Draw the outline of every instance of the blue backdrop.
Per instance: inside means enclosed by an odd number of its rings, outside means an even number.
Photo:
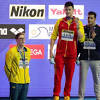
[[[49,38],[52,31],[52,27],[55,23],[57,19],[53,18],[55,19],[48,17],[51,16],[52,18],[52,15],[49,15],[49,5],[64,5],[64,3],[68,0],[0,0],[0,24],[25,24],[26,43],[26,44],[33,45],[44,45],[44,54],[42,51],[44,57],[41,59],[42,58],[35,59],[35,58],[30,61],[30,72],[31,82],[29,88],[28,96],[31,97],[46,97],[51,96],[53,95],[53,91],[54,75],[53,65],[50,65],[48,58],[48,46],[50,42],[50,40]],[[1,37],[0,42],[0,83],[0,97],[8,97],[9,95],[9,84],[6,76],[4,70],[5,59],[5,55],[8,49],[10,44],[14,44],[16,43],[14,39],[2,39]],[[43,5],[45,6],[44,11],[45,12],[43,18],[33,17],[35,18],[27,17],[30,15],[26,15],[26,18],[22,17],[24,16],[17,18],[16,16],[11,18],[11,16],[10,14],[12,10],[11,9],[11,4],[16,6],[17,5],[27,5],[25,6],[31,5],[30,8],[35,7],[35,8],[33,9],[38,9],[38,6],[34,7],[36,6],[33,5]],[[90,11],[95,11],[97,14],[97,21],[96,19],[97,24],[100,24],[100,10],[99,12],[100,6],[100,0],[70,0],[76,5],[83,5],[84,9],[83,10],[83,16],[84,18],[80,20],[82,21],[84,25],[87,24],[87,13]],[[71,96],[78,96],[78,92],[79,74],[79,66],[76,65],[75,70],[73,81],[72,80],[72,85]],[[86,93],[84,93],[88,96],[94,96],[93,83],[92,74],[91,76],[91,71],[89,70],[87,79],[86,84]],[[45,30],[45,28],[47,33],[48,29],[50,33],[46,39],[44,39],[44,35],[43,34],[43,38],[39,37],[38,37],[41,32],[38,32],[35,28],[39,27],[38,26],[43,29],[43,33]],[[62,79],[61,94],[59,95],[63,96],[63,91],[65,78],[64,73]],[[33,11],[34,11],[35,14],[35,10],[30,10],[29,13]],[[2,35],[2,31],[1,30],[0,32],[0,36]],[[62,14],[61,13],[59,10],[58,15]],[[51,26],[50,28],[48,24],[52,25]],[[30,25],[34,25],[31,27],[30,29]],[[61,7],[59,6],[57,9],[58,9]],[[37,24],[38,24],[36,27],[34,26]],[[4,28],[0,29],[2,30]],[[79,9],[81,10],[80,7]],[[23,13],[23,8],[22,11]],[[44,26],[41,25],[43,24]],[[37,34],[34,33],[36,32]],[[33,30],[32,28],[33,26]],[[31,35],[32,33],[32,37]],[[36,38],[37,37],[39,38]]]

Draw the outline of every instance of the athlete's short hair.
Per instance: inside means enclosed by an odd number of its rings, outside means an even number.
[[[94,15],[95,19],[96,17],[96,13],[94,11],[90,11],[89,13],[88,11],[88,15]]]
[[[69,2],[66,2],[64,6],[67,7],[72,6],[73,10],[74,9],[74,5],[71,1],[67,1]]]
[[[17,38],[21,35],[25,35],[25,33],[22,32],[18,33],[15,37],[15,39],[19,39]]]

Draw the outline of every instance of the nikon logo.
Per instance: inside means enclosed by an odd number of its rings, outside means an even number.
[[[10,11],[9,15],[10,19],[44,19],[45,17],[45,5],[10,5],[9,11]]]

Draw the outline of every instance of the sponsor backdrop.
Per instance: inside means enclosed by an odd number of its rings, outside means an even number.
[[[0,0],[0,59],[0,97],[8,97],[9,95],[9,84],[6,76],[4,70],[5,59],[5,55],[8,49],[12,47],[16,44],[14,37],[18,32],[25,32],[26,38],[26,43],[25,45],[31,49],[31,56],[32,60],[30,62],[30,70],[31,82],[29,88],[28,96],[31,97],[51,97],[53,94],[54,72],[53,65],[50,64],[48,59],[49,59],[50,40],[50,36],[53,30],[54,26],[55,23],[57,19],[65,16],[65,13],[63,9],[64,5],[64,3],[68,0]],[[84,25],[87,23],[87,15],[88,11],[95,11],[97,14],[97,24],[100,24],[100,13],[98,9],[100,9],[100,1],[98,0],[71,0],[75,5],[74,15],[80,18]],[[79,66],[76,65],[75,71],[73,79],[72,86],[71,96],[78,96],[78,92],[79,74]],[[93,87],[93,81],[91,73],[91,71],[89,70],[87,79],[86,84],[86,96],[94,96]],[[63,91],[65,79],[64,73],[62,79],[61,94],[59,95],[63,96]],[[55,53],[56,49],[56,45],[55,44],[53,52]]]

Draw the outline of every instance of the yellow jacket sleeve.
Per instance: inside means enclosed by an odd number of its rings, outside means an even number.
[[[83,24],[79,19],[79,29],[80,33],[84,36],[80,39],[79,40],[80,42],[84,42],[85,38],[84,27],[83,28]]]
[[[5,72],[8,78],[8,81],[10,79],[11,69],[12,65],[12,61],[13,57],[11,51],[9,50],[6,54],[5,63],[5,67],[4,65]]]
[[[59,24],[62,19],[63,18],[59,19],[58,19],[54,27],[53,33],[51,35],[51,39],[52,39],[56,40],[59,33],[58,30]]]

